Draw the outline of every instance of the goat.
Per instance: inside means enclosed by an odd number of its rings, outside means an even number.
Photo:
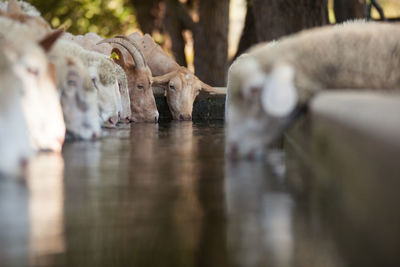
[[[262,155],[265,148],[290,125],[301,112],[314,95],[324,90],[340,88],[366,90],[366,89],[391,91],[399,87],[400,75],[400,41],[398,37],[400,30],[399,26],[382,23],[368,23],[362,22],[336,26],[327,26],[303,31],[297,34],[282,38],[274,45],[258,45],[237,59],[230,68],[228,75],[228,95],[226,116],[227,130],[227,153],[233,157],[252,156]]]
[[[129,35],[128,38],[136,43],[143,54],[146,61],[152,72],[153,78],[153,86],[157,86],[163,88],[166,92],[167,100],[173,119],[178,120],[191,120],[194,100],[201,90],[208,92],[219,93],[221,92],[204,83],[199,79],[190,71],[187,68],[179,66],[173,59],[168,56],[149,34],[142,36],[136,32]],[[117,36],[116,38],[122,38]]]
[[[77,35],[77,36],[67,33],[63,36],[63,40],[64,39],[70,40],[78,44],[87,50],[97,52],[106,56],[110,56],[112,48],[112,45],[106,44],[97,45],[95,44],[103,40],[100,36],[94,33],[88,33],[84,35]],[[131,119],[131,103],[128,85],[127,76],[124,70],[117,64],[115,64],[116,72],[116,77],[118,81],[118,85],[121,98],[122,109],[121,114],[121,122],[129,123]]]
[[[102,40],[97,44],[112,43],[116,45],[111,52],[118,55],[112,59],[125,70],[128,80],[128,86],[130,89],[131,102],[132,118],[133,121],[158,122],[159,115],[152,90],[152,73],[146,62],[145,58],[135,43],[125,37],[115,38]],[[125,48],[129,56],[123,54],[120,48]],[[134,62],[134,64],[129,59],[130,56]]]

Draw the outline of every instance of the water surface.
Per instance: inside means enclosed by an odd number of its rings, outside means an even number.
[[[8,177],[0,177],[0,266],[149,266],[153,267],[228,266],[347,266],[329,229],[325,227],[310,203],[300,200],[289,191],[284,177],[283,152],[273,152],[269,162],[226,162],[224,156],[224,128],[222,122],[205,122],[201,123],[183,122],[185,123],[134,124],[129,128],[108,131],[103,139],[97,142],[75,142],[65,144],[62,155],[44,154],[36,157],[30,165],[28,175],[25,179],[15,179]]]

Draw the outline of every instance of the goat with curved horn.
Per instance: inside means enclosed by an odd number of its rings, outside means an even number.
[[[128,39],[122,38],[125,36],[114,36],[116,37],[112,38],[105,39],[97,43],[97,45],[105,43],[114,43],[119,45],[125,48],[129,53],[135,62],[137,68],[146,68],[147,66],[145,59],[137,44]]]
[[[102,40],[96,44],[110,43],[114,44],[111,54],[115,54],[118,56],[112,57],[115,63],[122,67],[126,74],[128,81],[131,109],[131,120],[137,122],[158,122],[159,114],[156,105],[152,89],[152,74],[140,49],[136,43],[123,36],[114,36],[116,37]],[[121,52],[121,47],[127,50],[134,62],[127,60],[128,55]]]
[[[153,84],[165,90],[167,99],[167,102],[172,115],[173,119],[178,120],[191,120],[192,118],[193,104],[196,97],[201,91],[220,94],[224,94],[224,90],[218,90],[203,82],[192,72],[185,67],[181,66],[177,63],[168,55],[160,47],[149,34],[142,35],[136,32],[125,37],[138,45],[144,55],[148,65],[155,77],[153,77]]]

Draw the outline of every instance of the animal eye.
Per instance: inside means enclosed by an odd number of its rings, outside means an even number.
[[[118,81],[119,92],[122,94],[122,85],[120,81]]]
[[[144,86],[140,84],[139,85],[138,83],[137,88],[141,90],[144,89]]]
[[[31,67],[27,67],[27,72],[35,76],[38,76],[39,74],[39,72],[37,68]]]
[[[169,89],[174,90],[175,90],[175,86],[172,84],[170,84],[169,87]]]
[[[80,110],[85,112],[85,111],[89,110],[87,109],[89,108],[87,103],[82,99],[78,93],[75,94],[75,99],[77,106]]]
[[[68,86],[71,87],[77,87],[77,82],[74,80],[68,80],[67,83]]]
[[[92,78],[92,81],[96,89],[98,89],[97,84],[97,79],[96,78]]]

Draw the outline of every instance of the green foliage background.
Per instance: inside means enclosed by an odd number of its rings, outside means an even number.
[[[24,0],[37,7],[47,21],[49,21],[54,28],[63,28],[74,34],[84,34],[88,32],[95,32],[106,37],[116,34],[124,34],[134,30],[138,26],[135,15],[134,8],[128,0]]]
[[[50,22],[53,28],[62,28],[74,34],[84,34],[88,32],[94,32],[105,37],[109,37],[118,34],[128,34],[139,28],[136,18],[135,9],[130,0],[24,0],[35,6],[42,14],[45,19]],[[384,10],[387,17],[400,17],[400,0],[379,0]],[[335,21],[333,11],[333,0],[329,0],[329,16],[332,23]],[[371,15],[375,18],[380,17],[374,8]],[[368,2],[371,0],[365,0]]]

